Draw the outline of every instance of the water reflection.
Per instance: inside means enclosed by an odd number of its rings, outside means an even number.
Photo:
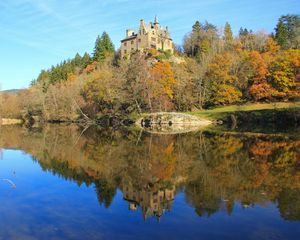
[[[136,211],[140,205],[143,216],[144,221],[149,217],[153,217],[154,215],[157,219],[159,222],[161,217],[165,211],[170,211],[172,207],[172,203],[174,199],[175,188],[174,186],[170,189],[161,189],[153,191],[152,189],[148,189],[138,190],[130,186],[125,186],[123,190],[123,195],[125,200],[128,201],[129,206],[129,210]]]
[[[83,132],[79,126],[66,126],[52,125],[41,128],[29,129],[9,126],[1,128],[0,147],[20,149],[32,155],[35,161],[46,171],[80,185],[95,186],[95,190],[99,203],[107,208],[111,206],[118,189],[122,191],[123,199],[127,202],[129,211],[139,211],[145,220],[154,216],[159,220],[165,212],[171,211],[173,202],[177,193],[183,191],[187,202],[194,208],[196,213],[202,217],[209,217],[220,211],[226,211],[229,216],[233,213],[236,204],[241,204],[244,209],[257,205],[264,207],[271,203],[276,205],[283,219],[293,221],[300,221],[300,138],[274,135],[244,134],[199,132],[176,135],[153,135],[136,131],[91,128]]]

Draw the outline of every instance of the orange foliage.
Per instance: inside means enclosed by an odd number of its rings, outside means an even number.
[[[151,74],[153,78],[159,81],[159,82],[163,87],[164,92],[171,100],[173,97],[173,88],[176,82],[173,71],[169,62],[164,62],[160,61],[162,62],[158,62],[152,67],[151,72]]]
[[[254,84],[249,88],[249,92],[256,101],[261,100],[271,99],[272,96],[276,91],[270,84],[266,83],[260,83],[258,84]]]
[[[268,37],[264,46],[264,51],[270,54],[274,54],[278,52],[280,48],[280,46],[275,42],[277,41],[274,41],[272,37]]]
[[[67,81],[75,81],[76,79],[76,75],[72,73],[69,73],[67,79]]]
[[[232,56],[230,53],[226,52],[227,53],[217,55],[215,58],[214,62],[208,65],[208,67],[207,76],[210,81],[215,81],[216,83],[220,83],[224,84],[229,83],[233,83],[236,79],[236,77],[230,74],[230,69],[233,61]]]
[[[167,180],[171,178],[174,173],[176,160],[177,159],[175,154],[174,151],[174,144],[172,143],[170,143],[163,152],[160,161],[160,167],[158,170],[157,177],[162,180]]]
[[[85,69],[86,72],[89,73],[93,72],[97,67],[98,62],[94,61],[94,62],[88,65],[87,66]]]
[[[256,51],[252,51],[251,53],[250,51],[249,60],[251,65],[254,71],[252,80],[253,80],[254,83],[260,83],[265,81],[266,80],[266,76],[268,72],[267,65],[265,61],[262,57],[260,53]]]

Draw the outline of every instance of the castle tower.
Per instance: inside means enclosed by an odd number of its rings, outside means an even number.
[[[156,30],[159,29],[159,24],[157,16],[155,16],[154,23],[154,27]]]
[[[139,30],[140,35],[145,35],[146,31],[144,30],[146,29],[144,19],[141,19],[140,22],[140,32]]]

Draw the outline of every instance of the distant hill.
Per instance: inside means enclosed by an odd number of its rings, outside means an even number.
[[[4,90],[0,91],[2,93],[15,94],[21,91],[22,90],[24,89],[10,89],[8,90]]]

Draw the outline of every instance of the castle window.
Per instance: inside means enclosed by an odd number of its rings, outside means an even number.
[[[132,39],[131,44],[134,44],[134,41]]]
[[[152,32],[153,36],[155,33],[153,30]]]
[[[156,38],[152,37],[151,40],[154,42],[156,42]]]
[[[127,42],[124,42],[124,46],[127,46]]]
[[[134,50],[134,48],[131,48],[131,50]]]
[[[124,54],[128,53],[127,52],[127,50],[124,50]]]
[[[141,39],[138,39],[138,42],[141,43]]]

